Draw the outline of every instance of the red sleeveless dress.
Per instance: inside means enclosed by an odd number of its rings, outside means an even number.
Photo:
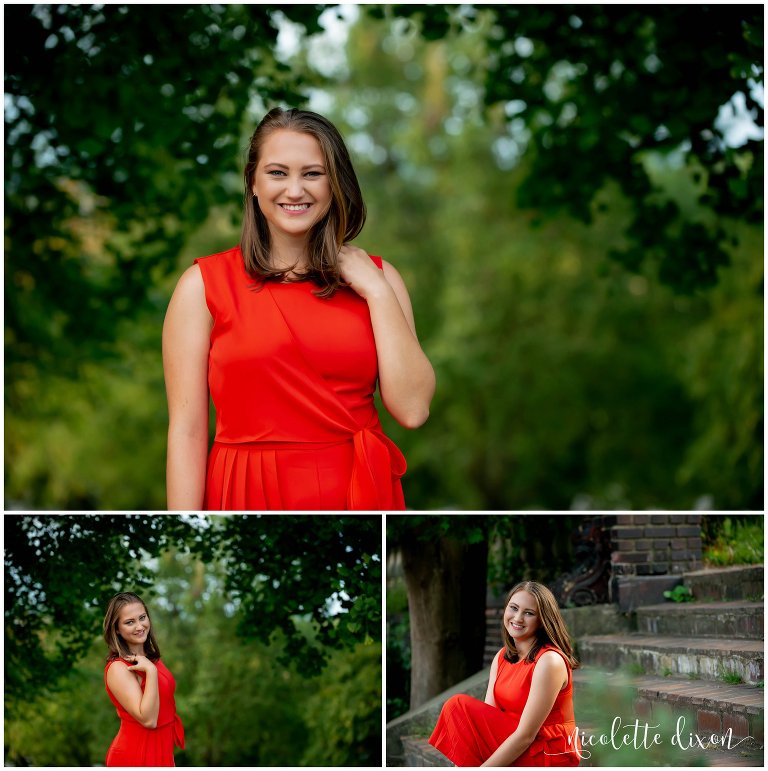
[[[175,681],[171,673],[160,659],[155,662],[158,674],[159,709],[157,725],[154,729],[145,728],[128,713],[111,692],[107,684],[107,673],[111,665],[128,666],[122,659],[113,659],[106,664],[104,672],[104,680],[107,693],[116,709],[121,721],[120,728],[107,753],[105,765],[123,767],[174,766],[174,745],[184,749],[184,729],[181,720],[177,714],[174,699]],[[140,684],[143,693],[145,680],[141,677]]]
[[[529,695],[534,668],[541,655],[549,649],[564,655],[554,646],[544,646],[537,654],[533,663],[522,661],[511,663],[504,658],[504,648],[498,654],[498,669],[493,691],[496,707],[464,694],[454,695],[446,701],[429,742],[458,766],[480,766],[516,730]],[[578,766],[580,761],[578,740],[573,708],[572,671],[566,659],[568,682],[564,690],[560,691],[550,712],[530,746],[513,762],[511,766]]]
[[[407,468],[402,453],[383,432],[373,398],[378,375],[376,347],[367,303],[350,288],[339,288],[330,299],[316,297],[317,287],[312,281],[257,284],[246,272],[240,247],[195,260],[202,273],[207,306],[213,318],[208,365],[208,385],[216,411],[216,436],[208,459],[204,508],[208,510],[394,510],[405,509],[400,479]],[[371,257],[380,269],[382,259]]]

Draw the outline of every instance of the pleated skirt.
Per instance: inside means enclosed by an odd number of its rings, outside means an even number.
[[[145,728],[137,723],[129,723],[123,722],[107,753],[105,765],[109,767],[175,767],[174,756],[175,737],[174,728],[174,722],[152,729]]]
[[[209,455],[206,478],[205,510],[345,510],[354,460],[354,450],[352,441],[337,443],[288,446],[284,444],[228,444],[215,442]]]

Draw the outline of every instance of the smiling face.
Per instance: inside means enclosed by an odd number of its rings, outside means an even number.
[[[532,594],[524,590],[520,590],[511,597],[504,612],[504,627],[515,642],[534,640],[536,631],[542,626],[536,599]]]
[[[125,641],[130,646],[136,647],[142,646],[147,639],[150,628],[150,621],[145,607],[141,603],[133,602],[124,606],[119,613],[117,628],[118,633]]]
[[[298,238],[307,236],[310,230],[326,213],[331,205],[332,193],[324,156],[319,141],[310,134],[281,129],[270,133],[261,146],[258,163],[253,176],[251,189],[258,199],[258,205],[267,222],[273,239],[283,237]]]

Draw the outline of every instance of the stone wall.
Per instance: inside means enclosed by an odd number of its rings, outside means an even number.
[[[685,572],[702,569],[701,514],[618,514],[612,530],[612,573],[614,577],[625,576],[679,575]]]

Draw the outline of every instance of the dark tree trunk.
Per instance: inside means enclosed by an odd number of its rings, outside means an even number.
[[[401,545],[402,562],[408,594],[411,642],[411,685],[410,708],[415,708],[483,667],[488,544],[486,540],[471,544],[443,536],[426,541],[415,538],[406,539]]]

